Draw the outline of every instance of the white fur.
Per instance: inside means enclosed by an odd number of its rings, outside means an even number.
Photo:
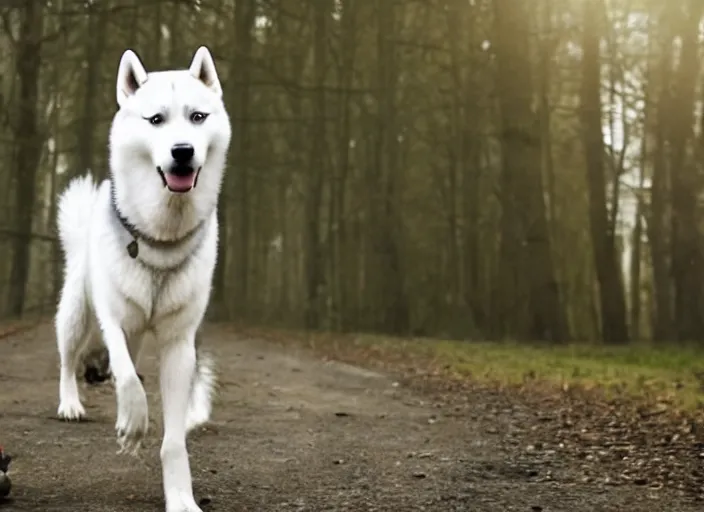
[[[158,247],[137,241],[140,250],[136,260],[129,256],[126,246],[133,238],[119,222],[110,200],[110,180],[96,185],[90,175],[73,179],[59,199],[58,229],[65,255],[65,280],[56,318],[57,343],[61,361],[59,416],[67,420],[81,419],[85,414],[78,392],[76,374],[82,355],[99,327],[108,350],[117,398],[117,436],[122,452],[136,453],[148,429],[148,401],[135,367],[145,332],[153,332],[161,350],[160,385],[163,405],[164,431],[161,452],[166,512],[200,512],[194,499],[186,442],[187,432],[209,419],[215,379],[210,359],[196,358],[195,337],[208,303],[217,249],[218,230],[216,209],[231,133],[230,123],[221,98],[222,91],[210,52],[203,46],[196,52],[189,70],[147,73],[136,55],[128,49],[120,60],[116,88],[118,107],[110,131],[110,165],[117,206],[124,217],[141,232],[156,240],[178,240],[203,223],[202,233],[174,246]],[[172,145],[189,142],[194,148],[194,164],[202,167],[196,187],[183,194],[171,193],[164,185],[156,167],[169,168]],[[210,114],[203,123],[193,123],[189,117],[194,110]],[[146,119],[159,112],[166,121],[157,127]]]

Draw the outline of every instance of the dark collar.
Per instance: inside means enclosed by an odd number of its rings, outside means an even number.
[[[180,238],[167,240],[153,238],[149,235],[141,231],[124,216],[118,207],[115,194],[115,189],[111,179],[110,184],[111,206],[116,217],[124,229],[129,233],[133,240],[126,246],[127,252],[132,259],[137,258],[139,251],[139,242],[158,250],[164,250],[173,249],[188,242],[203,229],[205,221],[201,221],[192,229]]]

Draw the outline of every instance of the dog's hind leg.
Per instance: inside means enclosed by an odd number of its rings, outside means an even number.
[[[67,279],[64,285],[56,317],[56,327],[57,345],[60,357],[60,403],[58,409],[58,417],[65,420],[81,420],[85,415],[85,410],[81,402],[77,383],[76,374],[81,362],[81,353],[91,334],[91,323],[83,288],[80,284]]]
[[[89,384],[94,385],[102,383],[109,379],[111,375],[109,357],[107,348],[94,328],[83,352],[82,360],[84,369],[83,376],[85,381]]]
[[[196,367],[196,355],[193,336],[189,339],[184,339],[168,343],[162,350],[160,368],[160,384],[163,408],[164,436],[160,453],[162,464],[163,482],[166,505],[166,512],[201,512],[193,497],[191,474],[186,442],[186,419],[192,382]]]
[[[98,384],[107,380],[113,375],[110,366],[109,352],[106,346],[98,336],[92,336],[88,338],[93,342],[85,344],[89,347],[83,351],[84,377],[85,381],[89,384]],[[143,343],[143,335],[136,334],[127,338],[127,344],[130,355],[136,369],[137,367]],[[143,380],[142,376],[138,373],[140,380]]]

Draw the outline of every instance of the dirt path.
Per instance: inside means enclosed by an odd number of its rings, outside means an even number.
[[[207,345],[217,354],[222,386],[212,424],[190,438],[196,500],[203,500],[203,511],[475,511],[672,512],[702,510],[690,495],[674,490],[632,485],[609,486],[597,479],[582,478],[579,462],[554,450],[533,450],[523,438],[529,411],[503,404],[501,397],[487,393],[470,399],[468,407],[456,408],[436,403],[397,384],[391,377],[339,363],[321,362],[294,348],[286,349],[271,343],[237,339],[213,328],[206,330]],[[57,402],[57,360],[50,325],[0,341],[0,441],[15,458],[10,473],[14,483],[12,503],[0,504],[1,511],[163,511],[158,454],[160,429],[155,357],[148,348],[142,366],[150,401],[153,430],[140,460],[117,455],[113,428],[115,409],[112,386],[91,387],[83,391],[91,422],[67,425],[54,419]]]

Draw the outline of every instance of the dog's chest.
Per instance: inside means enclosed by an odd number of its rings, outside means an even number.
[[[123,290],[128,302],[130,311],[127,316],[132,319],[129,323],[128,329],[138,331],[155,329],[163,322],[173,320],[180,315],[187,313],[189,306],[194,303],[197,292],[196,282],[189,278],[188,268],[175,272],[167,272],[151,271],[144,269],[136,282],[126,283]]]

